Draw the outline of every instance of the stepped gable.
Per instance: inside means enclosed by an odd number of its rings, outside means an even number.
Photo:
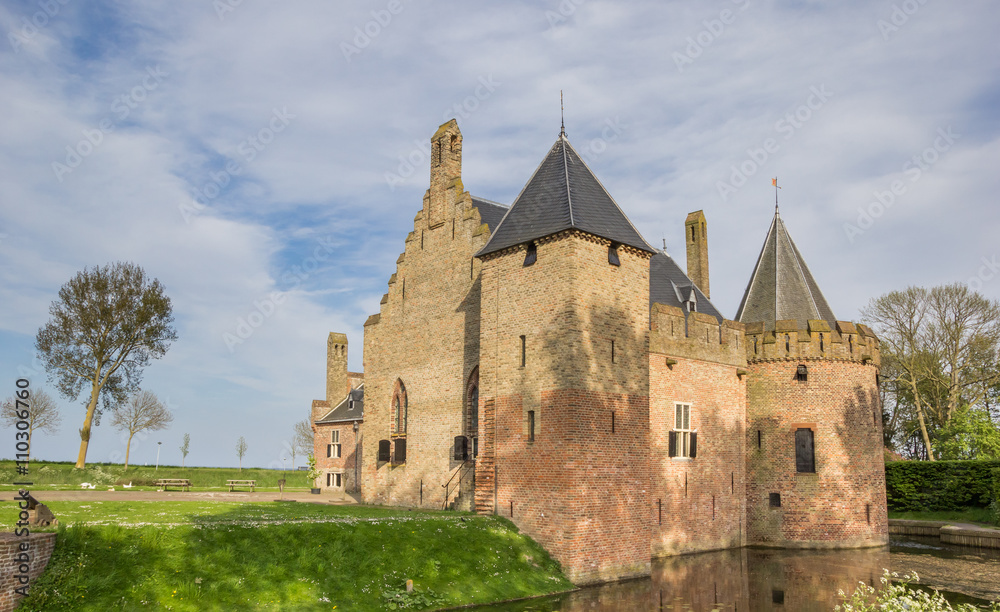
[[[324,416],[316,421],[317,424],[334,423],[348,421],[363,421],[364,382],[359,387],[351,389],[348,395],[335,407]]]
[[[685,312],[690,312],[686,304],[692,300],[692,291],[694,295],[694,306],[693,311],[709,315],[716,318],[720,323],[724,320],[723,316],[669,255],[660,250],[650,260],[650,289],[649,296],[650,308],[654,303],[658,303],[679,308]]]
[[[834,325],[836,319],[800,253],[791,238],[776,208],[773,220],[736,316],[736,320],[743,323],[764,323],[766,330],[774,330],[776,321],[795,320],[799,329],[806,329],[810,320],[824,320]]]
[[[479,257],[569,229],[575,229],[650,253],[656,252],[643,238],[604,188],[566,138],[562,132],[552,147],[492,234],[486,245],[477,253]]]

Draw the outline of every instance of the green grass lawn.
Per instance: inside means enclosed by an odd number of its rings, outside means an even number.
[[[504,518],[452,512],[409,511],[399,508],[281,503],[246,503],[85,501],[48,504],[60,520],[57,546],[49,566],[18,610],[132,610],[148,608],[179,610],[369,610],[434,608],[539,595],[573,588],[547,553]],[[3,523],[9,528],[16,519],[13,502],[1,503]],[[413,579],[415,592],[405,594],[405,580]]]
[[[134,489],[151,490],[155,480],[161,478],[188,478],[194,490],[227,490],[226,481],[232,479],[256,480],[258,489],[277,491],[279,479],[286,479],[286,489],[304,490],[311,486],[305,471],[288,471],[254,468],[220,468],[165,466],[129,466],[127,472],[122,464],[89,464],[83,469],[77,470],[72,462],[57,462],[31,461],[27,477],[17,475],[15,462],[3,459],[0,463],[0,490],[14,490],[13,481],[26,479],[34,483],[31,488],[35,490],[78,490],[83,482],[90,483],[105,491],[111,485],[122,491],[122,485],[131,483]]]
[[[991,527],[997,527],[996,518],[990,508],[968,508],[963,510],[947,511],[929,511],[919,512],[915,511],[901,512],[889,511],[888,515],[890,519],[900,519],[934,521],[949,521],[969,523],[976,523]]]

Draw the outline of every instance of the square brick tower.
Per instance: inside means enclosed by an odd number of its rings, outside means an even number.
[[[483,261],[481,301],[479,459],[477,463],[476,510],[506,516],[553,554],[577,585],[650,574],[649,376],[647,363],[649,327],[649,260],[654,251],[641,237],[562,133],[478,256]]]

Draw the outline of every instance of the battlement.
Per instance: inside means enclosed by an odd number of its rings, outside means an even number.
[[[724,319],[721,325],[716,318],[708,314],[695,312],[686,313],[680,308],[654,302],[651,309],[650,322],[650,352],[664,354],[670,356],[701,360],[737,366],[746,365],[745,338],[744,324]]]
[[[766,331],[763,323],[746,324],[746,358],[748,363],[778,360],[807,360],[814,359],[854,361],[879,366],[880,362],[879,341],[871,329],[864,325],[841,321],[836,321],[836,328],[832,329],[828,321],[809,319],[807,329],[800,329],[795,320],[776,321],[774,331]]]

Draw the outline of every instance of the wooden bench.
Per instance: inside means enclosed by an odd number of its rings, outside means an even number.
[[[250,492],[254,492],[256,484],[256,480],[228,480],[227,485],[229,486],[230,492],[233,492],[235,488],[240,487],[246,488],[246,487],[250,488]]]
[[[168,487],[175,486],[181,488],[185,491],[189,491],[191,484],[189,479],[157,479],[155,485],[165,491]]]

